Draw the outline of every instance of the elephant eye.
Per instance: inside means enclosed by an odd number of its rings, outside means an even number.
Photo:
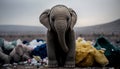
[[[52,19],[53,23],[55,20],[55,18],[53,16]]]
[[[67,17],[67,21],[69,21],[69,17]]]

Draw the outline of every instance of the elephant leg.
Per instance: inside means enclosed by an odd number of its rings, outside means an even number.
[[[55,51],[55,46],[54,39],[55,37],[53,32],[49,31],[47,33],[47,47],[48,61],[48,67],[57,67],[58,65],[56,58]]]
[[[68,46],[69,50],[69,52],[67,54],[66,58],[65,67],[75,67],[75,37],[74,30],[70,31],[67,33],[68,38],[67,36],[66,41],[66,42]]]

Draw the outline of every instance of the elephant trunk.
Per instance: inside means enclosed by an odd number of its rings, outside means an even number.
[[[62,20],[58,21],[56,21],[58,22],[54,24],[56,32],[57,32],[58,38],[60,45],[63,50],[63,51],[67,53],[68,51],[68,46],[66,44],[65,38],[65,34],[67,27],[67,22],[66,22]]]

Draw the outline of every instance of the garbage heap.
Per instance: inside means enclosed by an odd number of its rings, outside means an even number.
[[[46,44],[46,41],[41,39],[35,39],[29,42],[30,41],[23,40],[23,41],[19,39],[17,40],[12,41],[8,41],[2,38],[0,38],[0,65],[11,64],[25,64],[23,65],[27,64],[32,65],[43,66],[47,67],[48,63]],[[120,48],[116,46],[115,46],[104,37],[99,37],[95,40],[93,41],[95,42],[90,41],[86,41],[84,38],[80,37],[78,37],[76,41],[76,47],[75,52],[76,50],[75,62],[76,60],[76,66],[81,67],[103,66],[109,66],[113,67],[113,66],[117,67],[120,66],[120,59],[119,61],[120,55]]]
[[[76,41],[76,65],[82,67],[97,66],[104,66],[108,64],[109,62],[105,55],[104,54],[104,50],[98,50],[93,46],[91,41],[85,41],[83,38],[79,37],[78,37]]]
[[[113,45],[108,39],[103,36],[101,36],[97,38],[94,42],[90,41],[87,41],[83,39],[85,38],[78,37],[76,41],[76,65],[78,66],[85,67],[96,66],[94,67],[98,66],[102,66],[113,67],[119,67],[120,65],[120,59],[119,61],[120,57],[120,47],[118,46]]]
[[[9,41],[4,40],[6,39],[0,38],[0,65],[11,64],[25,64],[23,65],[27,64],[34,65],[38,65],[47,66],[48,61],[47,57],[46,42],[45,40],[39,39],[35,39],[29,42],[25,40],[21,41],[23,40],[17,39],[19,40]]]

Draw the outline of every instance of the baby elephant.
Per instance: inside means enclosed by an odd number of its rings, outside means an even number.
[[[46,27],[47,27],[48,31],[47,32],[47,45],[48,61],[48,66],[51,67],[75,67],[75,36],[73,28],[76,23],[77,17],[77,16],[74,10],[71,9],[63,5],[57,5],[52,8],[47,10],[46,10],[40,15],[39,19],[42,24]]]

